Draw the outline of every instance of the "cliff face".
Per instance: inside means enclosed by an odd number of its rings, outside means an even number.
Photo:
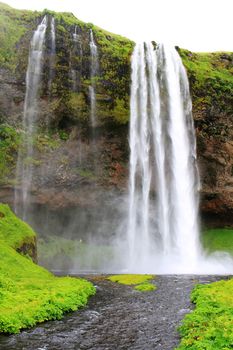
[[[42,207],[46,206],[48,211],[66,208],[67,213],[73,208],[79,208],[82,214],[91,211],[101,205],[109,207],[113,193],[124,195],[127,186],[129,98],[130,84],[130,59],[134,44],[129,40],[109,33],[90,24],[86,24],[78,20],[71,14],[59,14],[46,11],[43,13],[14,10],[0,3],[0,34],[1,38],[0,49],[0,150],[1,186],[0,193],[2,201],[12,203],[16,155],[21,144],[23,107],[25,94],[25,80],[30,40],[35,29],[46,13],[48,17],[48,28],[46,34],[42,84],[40,88],[38,134],[34,139],[35,154],[32,160],[34,170],[34,178],[32,190],[32,204],[43,211]],[[197,137],[198,160],[202,179],[201,202],[202,216],[209,225],[233,225],[233,182],[233,53],[196,54],[177,48],[188,71],[193,102],[193,108]],[[91,100],[90,95],[91,73],[90,31],[91,29],[98,49],[99,63],[98,73],[95,78],[97,123],[94,129],[90,126]],[[52,16],[55,20],[56,34],[56,54],[51,71],[51,57],[52,53],[50,28]]]

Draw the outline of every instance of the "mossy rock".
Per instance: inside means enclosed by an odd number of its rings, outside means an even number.
[[[0,241],[2,241],[23,255],[31,257],[33,261],[37,261],[36,235],[32,228],[28,224],[24,222],[15,215],[11,210],[9,206],[4,204],[0,204]]]

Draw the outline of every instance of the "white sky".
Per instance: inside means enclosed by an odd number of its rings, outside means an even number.
[[[78,18],[83,21],[93,23],[111,32],[125,36],[135,41],[140,40],[147,40],[164,41],[195,51],[233,51],[233,0],[76,0],[0,0],[16,8],[24,9],[41,10],[45,8],[57,11],[66,11],[71,12]]]

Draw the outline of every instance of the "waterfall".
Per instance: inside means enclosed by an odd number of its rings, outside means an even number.
[[[83,49],[82,48],[82,42],[81,35],[77,33],[78,28],[75,24],[73,35],[72,33],[73,39],[73,48],[71,54],[71,58],[79,56],[79,63],[77,63],[77,60],[70,60],[70,73],[69,71],[71,81],[72,83],[72,91],[76,92],[80,88],[81,82],[82,62]]]
[[[91,105],[91,113],[90,111],[91,123],[92,127],[95,127],[97,122],[96,117],[96,83],[95,79],[98,73],[99,69],[99,65],[98,50],[94,40],[93,32],[94,31],[90,30],[90,44],[91,61],[90,74],[91,82],[91,86],[89,86],[89,93]]]
[[[129,251],[129,270],[142,272],[157,271],[159,265],[162,272],[184,272],[185,268],[189,272],[194,272],[200,254],[198,218],[198,190],[199,180],[196,162],[196,152],[195,135],[192,117],[192,109],[187,76],[181,60],[176,50],[165,45],[159,45],[156,51],[151,43],[136,44],[132,58],[132,70],[130,132],[130,158],[128,222],[127,235]],[[166,271],[166,266],[173,270]]]
[[[35,135],[37,127],[38,107],[38,92],[41,80],[41,72],[44,50],[44,42],[47,25],[47,17],[45,16],[37,28],[33,35],[30,45],[28,64],[26,76],[26,92],[24,104],[23,125],[24,135],[23,144],[23,148],[19,151],[18,156],[16,174],[15,201],[15,212],[24,219],[26,219],[30,201],[30,192],[32,183],[33,171],[33,158],[34,154],[33,139]],[[18,188],[18,182],[21,184]]]
[[[55,63],[56,49],[56,36],[55,25],[55,21],[54,17],[51,18],[50,27],[51,46],[51,47],[49,59],[49,75],[48,90],[50,94],[51,92],[51,87],[54,76]]]

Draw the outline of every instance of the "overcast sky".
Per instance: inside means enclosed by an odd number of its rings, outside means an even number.
[[[123,35],[135,41],[140,40],[147,40],[164,41],[195,51],[233,51],[233,0],[0,0],[16,8],[43,10],[45,8],[57,11],[67,11],[72,12],[75,16],[84,21],[93,23],[109,31]]]

